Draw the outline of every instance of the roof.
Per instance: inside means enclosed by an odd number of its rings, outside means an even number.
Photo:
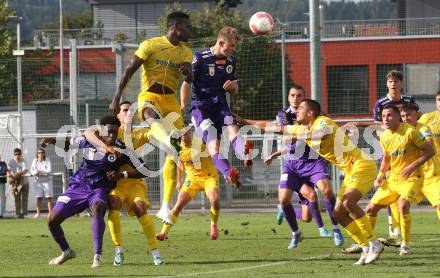
[[[177,2],[174,0],[88,0],[88,3],[91,5],[113,4],[125,4],[144,3],[156,3],[160,2],[162,3],[167,2],[172,3]],[[178,2],[214,2],[217,0],[181,0]]]
[[[78,49],[77,55],[78,59],[78,73],[114,73],[116,70],[116,62],[115,53],[112,52],[111,48],[106,48],[100,49],[95,48],[91,49]],[[55,49],[50,57],[52,63],[45,67],[41,69],[40,74],[45,75],[50,74],[59,73],[60,62],[59,51]],[[69,51],[64,50],[64,71],[66,75],[70,72],[69,63]],[[43,50],[46,54],[49,52]]]

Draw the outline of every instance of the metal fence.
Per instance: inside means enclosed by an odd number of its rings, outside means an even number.
[[[440,50],[439,18],[405,20],[405,34],[398,30],[403,21],[390,20],[386,21],[325,22],[322,32],[323,38],[350,38],[349,42],[323,42],[322,50],[324,110],[335,116],[343,116],[347,119],[371,118],[372,106],[375,100],[386,92],[385,73],[392,68],[402,70],[405,77],[405,90],[414,95],[424,111],[434,110],[432,94],[440,88]],[[66,38],[76,38],[76,48],[67,39],[64,48],[64,89],[60,93],[60,71],[59,54],[55,42],[56,34],[45,30],[48,44],[39,42],[40,49],[27,48],[22,60],[23,88],[23,147],[25,159],[30,163],[35,155],[39,138],[55,135],[60,126],[74,124],[81,128],[93,124],[107,112],[107,108],[122,72],[138,47],[138,43],[127,43],[105,34],[114,30],[65,30]],[[308,38],[308,25],[301,23],[290,23],[266,37],[244,37],[237,53],[240,88],[239,96],[231,99],[232,109],[247,118],[272,119],[283,104],[282,75],[286,76],[287,88],[291,82],[302,83],[309,95],[308,43],[303,40]],[[272,207],[277,201],[277,188],[281,162],[277,160],[268,168],[259,155],[251,170],[243,169],[239,160],[232,158],[232,165],[238,168],[244,184],[243,189],[237,192],[222,184],[221,200],[224,207]],[[0,157],[8,162],[17,143],[17,84],[16,80],[17,64],[15,57],[0,60]],[[150,200],[155,208],[160,199],[160,177],[148,179]],[[125,99],[134,101],[140,89],[140,71],[132,79],[124,95]],[[53,150],[48,150],[48,156],[54,165],[54,171],[61,172],[65,171],[61,158],[55,156]],[[153,168],[158,168],[163,163],[158,152],[146,158]],[[340,186],[340,173],[332,169],[334,187]],[[283,53],[279,39],[280,32],[285,32],[287,39]],[[257,148],[262,149],[264,137],[253,136]],[[207,200],[197,199],[192,207],[198,207]],[[286,65],[285,73],[281,68],[281,57],[285,57]],[[192,46],[202,47],[201,41],[193,41]],[[352,39],[360,37],[370,38],[364,42]],[[57,195],[60,191],[61,183],[56,181]],[[12,208],[10,199],[7,207]],[[359,146],[366,146],[362,140]],[[410,36],[419,36],[416,40]]]

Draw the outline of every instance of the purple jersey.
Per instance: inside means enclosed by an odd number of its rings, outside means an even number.
[[[116,171],[124,164],[129,164],[133,165],[129,157],[123,154],[116,156],[115,154],[98,152],[95,146],[90,143],[83,137],[79,137],[72,139],[73,147],[83,149],[83,160],[81,165],[77,172],[70,178],[70,188],[87,189],[106,188],[109,190],[116,186],[116,182],[108,179],[106,173],[110,171]],[[117,141],[116,146],[120,148],[126,148],[121,142]]]
[[[412,97],[408,95],[402,94],[400,100],[395,101],[388,98],[388,96],[386,95],[376,101],[374,108],[374,121],[378,122],[382,122],[382,116],[381,114],[384,106],[388,104],[394,105],[398,107],[400,110],[404,104],[409,103],[413,103],[415,102],[413,98]]]
[[[234,56],[224,57],[218,57],[214,55],[212,47],[196,52],[192,63],[192,67],[194,78],[192,85],[192,104],[207,103],[217,103],[226,104],[226,92],[223,88],[224,83],[228,80],[236,80],[236,60]]]

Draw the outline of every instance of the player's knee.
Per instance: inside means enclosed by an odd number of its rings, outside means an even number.
[[[408,214],[410,209],[410,204],[407,200],[401,199],[398,204],[399,209],[399,213],[403,215],[406,214]]]
[[[159,119],[159,115],[150,107],[146,107],[148,108],[144,108],[142,112],[142,116],[144,120],[153,119]]]
[[[280,196],[279,201],[280,205],[283,207],[288,207],[286,206],[290,205],[290,199],[281,197]]]
[[[110,196],[109,201],[109,209],[112,210],[120,210],[122,206],[122,203],[119,197],[115,196]]]
[[[352,211],[354,206],[356,205],[354,201],[353,203],[353,201],[348,199],[344,199],[342,202],[343,207],[347,210],[350,211]]]
[[[137,217],[141,217],[147,213],[147,208],[145,203],[141,201],[138,201],[134,203],[133,209]]]
[[[94,216],[97,215],[104,215],[106,210],[106,204],[105,204],[102,202],[97,202],[93,204],[92,209],[92,213]]]

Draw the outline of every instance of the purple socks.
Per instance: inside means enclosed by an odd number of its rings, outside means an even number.
[[[102,251],[103,237],[105,229],[105,224],[103,215],[99,215],[97,212],[92,218],[92,234],[94,246],[94,250],[95,254],[101,254]]]
[[[290,227],[293,232],[294,232],[298,231],[298,227],[297,223],[294,209],[292,205],[292,204],[287,205],[289,206],[283,207],[283,210],[284,216]]]
[[[212,160],[215,166],[220,172],[224,176],[229,176],[231,167],[230,166],[229,161],[220,157],[220,154],[216,153],[218,154],[216,154],[212,156]]]

